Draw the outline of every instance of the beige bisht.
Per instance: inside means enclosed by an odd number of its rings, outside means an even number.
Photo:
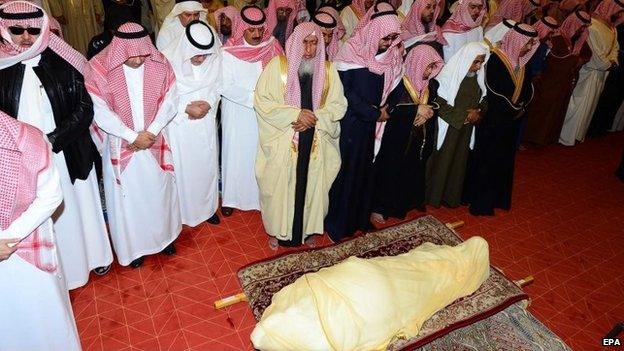
[[[257,114],[259,131],[259,148],[256,161],[255,171],[260,191],[260,202],[264,227],[268,234],[282,240],[291,240],[294,211],[297,158],[297,136],[292,125],[298,118],[300,111],[300,90],[297,69],[302,59],[303,41],[301,39],[300,50],[288,50],[294,46],[287,44],[288,60],[283,56],[276,57],[266,66],[256,86],[254,106]],[[312,93],[315,107],[313,112],[317,119],[309,164],[303,221],[303,240],[311,234],[323,234],[323,221],[328,209],[329,190],[339,170],[341,161],[339,147],[340,126],[339,121],[344,115],[347,105],[340,79],[334,67],[324,59],[325,51],[321,35],[318,41],[317,55],[315,59],[315,70],[314,79],[323,78],[315,83]],[[306,37],[305,33],[313,32],[320,33],[320,28],[311,22],[299,25],[291,36],[293,42]]]
[[[152,9],[156,26],[159,28],[162,26],[163,22],[167,16],[173,8],[175,4],[175,0],[150,0],[151,6],[152,4]]]
[[[91,39],[102,31],[102,27],[100,24],[104,18],[104,9],[101,1],[95,0],[75,0],[71,1],[51,0],[48,4],[53,15],[56,16],[59,9],[58,4],[62,4],[62,10],[60,14],[64,17],[67,24],[63,25],[64,39],[77,50],[83,54],[87,52],[87,47]]]

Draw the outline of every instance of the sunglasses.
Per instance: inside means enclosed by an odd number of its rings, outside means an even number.
[[[9,29],[10,33],[14,35],[21,35],[25,32],[28,32],[29,35],[39,35],[41,32],[41,28],[30,27],[26,28],[14,26],[10,26]]]

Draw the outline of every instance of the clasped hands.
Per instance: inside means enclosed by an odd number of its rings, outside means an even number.
[[[137,133],[138,135],[134,142],[127,147],[132,151],[146,150],[152,147],[156,140],[156,136],[148,131],[142,131]]]
[[[211,107],[209,103],[205,101],[191,101],[186,107],[185,111],[188,115],[190,120],[200,119],[206,116],[211,109]]]
[[[17,244],[21,241],[17,239],[1,239],[0,242],[0,262],[8,259],[17,249]]]
[[[465,120],[464,124],[474,124],[476,123],[482,118],[480,109],[469,109],[467,110],[468,114]]]
[[[297,120],[291,123],[293,129],[297,132],[302,132],[308,129],[315,127],[316,123],[318,119],[313,112],[307,109],[301,109],[299,114]]]
[[[414,120],[413,125],[418,127],[419,126],[423,125],[428,120],[433,117],[434,113],[434,111],[431,105],[421,104],[422,105],[418,105],[418,108],[416,117]]]

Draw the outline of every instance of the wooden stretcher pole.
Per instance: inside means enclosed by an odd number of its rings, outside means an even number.
[[[531,275],[522,279],[514,281],[514,282],[517,286],[521,288],[532,283],[534,281],[534,277]]]
[[[451,229],[452,230],[459,228],[465,225],[465,222],[463,221],[455,221],[457,222],[447,223],[446,224],[447,228]]]
[[[239,293],[235,295],[234,295],[215,301],[214,304],[215,309],[220,309],[236,304],[240,302],[244,302],[248,301],[247,297],[246,297],[245,293]]]
[[[215,301],[214,304],[215,309],[220,309],[242,302],[247,302],[248,300],[245,294],[241,292],[235,295],[229,296],[219,300]],[[466,223],[462,221],[458,221],[451,223],[446,223],[446,225],[449,229],[453,230],[457,228],[461,227]]]

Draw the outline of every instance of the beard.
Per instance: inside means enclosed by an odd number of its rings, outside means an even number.
[[[313,59],[307,59],[303,58],[300,64],[298,71],[299,76],[309,75],[313,75],[314,71],[314,63]]]
[[[583,31],[580,30],[576,32],[575,33],[570,39],[571,43],[574,44],[577,42],[577,41],[581,36],[583,32]]]
[[[421,16],[421,22],[424,26],[429,27],[433,21],[433,14],[426,16]]]

